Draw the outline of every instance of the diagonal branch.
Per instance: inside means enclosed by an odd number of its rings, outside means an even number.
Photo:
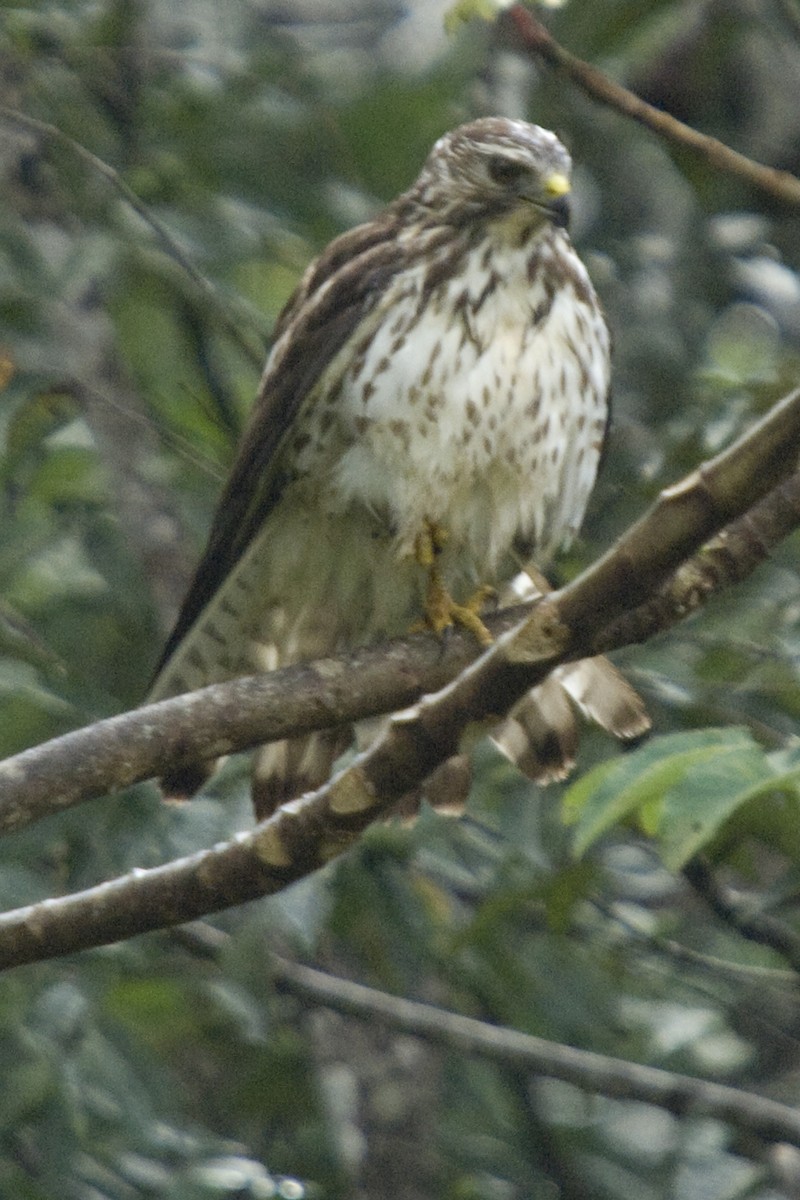
[[[661,110],[649,104],[593,66],[571,54],[558,43],[528,9],[517,2],[508,11],[508,20],[512,23],[516,41],[529,55],[540,58],[569,78],[595,100],[644,125],[671,142],[698,153],[714,168],[735,176],[785,204],[795,207],[800,206],[800,179],[789,172],[765,166],[732,149],[717,139],[703,134]]]
[[[504,671],[485,694],[482,715],[506,712],[515,697],[542,679],[558,662],[640,641],[687,615],[719,588],[746,576],[800,519],[797,508],[798,476],[779,482],[791,469],[800,439],[800,388],[789,394],[735,444],[662,495],[656,504],[607,554],[568,587],[547,597],[531,620],[519,626],[520,608],[487,619],[499,641],[488,659],[496,671],[504,632],[515,628]],[[0,764],[0,831],[9,831],[103,793],[123,787],[199,757],[217,757],[270,741],[397,710],[446,685],[476,658],[478,651],[470,636],[454,635],[444,643],[431,636],[415,636],[344,657],[291,667],[272,674],[228,682],[103,721],[24,752]],[[705,539],[727,526],[695,559],[684,561]],[[749,511],[771,488],[775,493]]]
[[[726,1122],[748,1134],[800,1147],[800,1114],[796,1108],[747,1091],[561,1044],[508,1028],[500,1027],[430,1005],[402,998],[295,963],[273,959],[273,973],[278,988],[355,1017],[374,1021],[451,1050],[487,1059],[608,1096],[656,1105],[674,1114],[707,1115]]]
[[[679,619],[714,591],[750,573],[771,547],[794,527],[796,476],[791,476],[763,509],[741,517],[788,473],[795,459],[791,448],[800,444],[800,389],[791,392],[731,447],[661,495],[656,504],[606,555],[568,587],[547,597],[529,621],[517,626],[520,610],[510,610],[488,619],[495,636],[516,627],[509,647],[501,639],[487,657],[492,672],[505,657],[505,673],[483,714],[504,712],[512,703],[510,668],[515,663],[517,695],[539,681],[557,662],[642,640]],[[478,653],[471,637],[454,635],[444,643],[430,636],[411,637],[350,655],[222,684],[108,719],[0,762],[0,831],[18,828],[43,816],[203,756],[216,757],[266,742],[396,710],[449,683]],[[694,549],[728,522],[729,528],[696,559],[684,564],[669,586],[660,586]]]
[[[690,615],[705,604],[715,592],[744,580],[767,556],[770,550],[800,526],[800,473],[794,472],[741,517],[730,523],[704,545],[699,553],[686,560],[659,590],[636,607],[624,613],[605,630],[595,642],[594,649],[599,651],[642,642]]]
[[[345,850],[369,824],[386,815],[400,798],[457,749],[465,725],[503,712],[566,657],[588,654],[629,605],[646,602],[704,539],[758,502],[792,514],[791,522],[800,524],[800,473],[784,479],[794,465],[800,445],[800,388],[780,402],[759,424],[734,445],[665,493],[598,563],[571,584],[541,601],[527,620],[499,636],[495,644],[443,690],[393,718],[383,736],[325,786],[281,808],[273,817],[229,842],[151,870],[141,871],[57,901],[47,901],[0,916],[0,969],[107,943],[149,930],[175,924],[281,890]],[[6,764],[4,793],[19,774],[20,756]],[[143,710],[148,737],[158,737],[152,721],[163,705]],[[749,556],[749,570],[766,551],[768,540]],[[679,605],[671,617],[677,621],[692,605]],[[759,526],[769,535],[769,524],[763,512]],[[775,532],[787,527],[778,520]]]

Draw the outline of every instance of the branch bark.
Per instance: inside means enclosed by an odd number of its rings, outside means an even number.
[[[443,641],[433,635],[416,635],[331,658],[222,683],[96,722],[0,762],[0,834],[10,832],[104,793],[117,791],[163,772],[167,767],[207,757],[217,758],[261,744],[397,710],[444,686],[480,654],[480,649],[471,635],[455,632]],[[531,606],[518,606],[485,618],[495,636],[517,624]]]
[[[661,494],[654,507],[578,580],[541,602],[527,622],[517,623],[525,609],[496,614],[487,623],[499,640],[492,650],[493,672],[503,658],[506,664],[484,696],[489,705],[473,716],[504,714],[516,698],[561,662],[640,641],[686,616],[718,588],[745,577],[798,520],[795,475],[760,508],[731,525],[784,479],[795,462],[792,449],[800,444],[800,389],[795,389],[731,447]],[[0,762],[0,832],[19,828],[48,814],[204,757],[217,757],[267,742],[400,709],[448,683],[477,657],[473,637],[454,635],[443,642],[431,636],[410,637],[343,658],[323,660],[206,688],[89,726]],[[667,577],[707,538],[728,523],[729,527],[666,584]],[[517,628],[511,645],[500,640],[511,628]]]
[[[780,402],[738,442],[660,496],[656,503],[601,560],[567,587],[544,598],[529,617],[498,637],[494,645],[439,693],[396,715],[374,745],[323,787],[282,807],[273,817],[227,843],[151,870],[141,871],[74,895],[6,913],[0,919],[0,968],[60,955],[179,923],[277,891],[335,857],[457,749],[466,724],[501,714],[560,661],[592,653],[599,638],[609,642],[609,626],[623,617],[629,605],[644,605],[703,540],[759,501],[792,512],[790,524],[800,522],[800,473],[784,479],[794,466],[800,446],[800,388]],[[51,770],[67,738],[0,765],[6,816],[26,814],[25,775],[42,784],[43,764]],[[124,718],[143,740],[152,770],[166,765],[157,720],[169,707],[193,709],[192,697],[160,704]],[[186,730],[187,756],[209,746],[210,728]],[[205,689],[224,701],[244,695],[241,687],[259,680]],[[255,738],[286,736],[275,714],[271,726],[262,725]],[[250,711],[239,719],[253,738],[259,714]],[[117,764],[127,762],[128,745],[121,736],[115,750]],[[671,618],[677,620],[692,607],[679,597]],[[102,726],[72,737],[96,737],[102,757]],[[238,713],[227,711],[228,733],[236,731]],[[310,695],[304,728],[311,729],[314,700]],[[767,549],[759,542],[759,554],[750,553],[748,570]],[[786,518],[775,525],[776,536],[788,526]],[[217,698],[220,719],[225,707]]]
[[[549,1078],[558,1079],[586,1091],[656,1105],[676,1115],[708,1115],[753,1135],[800,1147],[800,1113],[797,1109],[746,1091],[568,1046],[486,1023],[429,1005],[401,998],[294,963],[274,959],[274,977],[278,987],[355,1017],[383,1022],[393,1028],[449,1049],[502,1063]]]
[[[603,557],[566,588],[539,603],[533,616],[523,607],[508,610],[486,620],[498,640],[490,652],[495,665],[507,660],[497,680],[484,694],[490,704],[474,717],[503,714],[526,689],[541,681],[557,663],[641,641],[688,615],[718,589],[745,577],[798,522],[798,476],[790,475],[800,443],[800,388],[785,397],[733,445],[661,495],[655,505]],[[471,636],[455,634],[445,641],[422,634],[351,654],[217,685],[115,717],[66,735],[0,763],[0,832],[9,831],[106,792],[116,790],[199,758],[215,758],[271,741],[400,709],[445,686],[476,659],[479,652]],[[689,558],[699,545],[728,525],[696,558]],[[517,629],[511,644],[501,640],[512,629]]]
[[[515,44],[520,47],[530,56],[540,58],[565,75],[583,91],[597,101],[649,128],[672,143],[699,154],[712,167],[739,178],[780,202],[791,207],[800,206],[800,179],[789,172],[765,166],[732,149],[717,139],[703,134],[659,109],[654,107],[611,79],[597,68],[571,54],[558,43],[523,4],[515,4],[509,9],[507,17],[512,26]]]

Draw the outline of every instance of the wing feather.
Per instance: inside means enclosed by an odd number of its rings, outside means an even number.
[[[280,497],[285,481],[280,468],[280,448],[301,404],[337,354],[376,305],[393,276],[409,262],[396,243],[401,208],[396,202],[374,220],[339,237],[312,263],[278,319],[273,347],[263,374],[257,398],[237,456],[219,502],[207,545],[157,667],[158,674],[243,554]]]

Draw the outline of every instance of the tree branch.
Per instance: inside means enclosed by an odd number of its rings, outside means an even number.
[[[684,877],[695,891],[722,922],[746,939],[770,948],[782,957],[796,973],[800,973],[800,936],[790,926],[767,913],[758,911],[751,903],[717,881],[709,865],[700,856],[688,861],[683,870]]]
[[[506,656],[518,665],[518,689],[534,685],[558,662],[640,641],[684,618],[720,587],[744,578],[800,520],[800,479],[795,475],[778,484],[793,463],[791,448],[800,442],[800,389],[793,391],[732,446],[662,495],[654,506],[605,556],[569,586],[538,605],[535,617],[519,626],[523,606],[486,619],[496,637],[516,627],[515,639]],[[267,742],[400,709],[447,684],[477,657],[478,649],[469,635],[455,634],[445,640],[421,634],[343,656],[219,684],[100,722],[0,762],[0,831],[9,831],[110,790],[116,790],[192,760],[217,757]],[[486,714],[506,711],[511,704],[508,671]],[[738,516],[695,557],[680,564],[709,534]],[[771,487],[774,491],[748,511]],[[678,564],[677,574],[662,585]]]
[[[12,831],[102,794],[116,791],[157,775],[169,767],[205,757],[217,758],[270,741],[352,722],[406,707],[428,692],[439,690],[482,652],[471,635],[455,631],[443,640],[432,634],[417,634],[343,655],[217,684],[109,718],[59,737],[0,762],[0,833]],[[484,618],[495,636],[516,625],[532,606],[523,604]]]
[[[541,681],[560,660],[592,653],[596,642],[631,603],[646,601],[704,538],[755,503],[793,468],[800,443],[800,392],[791,393],[738,442],[660,496],[657,502],[600,561],[567,587],[544,598],[524,622],[499,635],[495,644],[439,693],[396,715],[370,749],[321,788],[282,807],[273,817],[231,841],[151,870],[141,871],[71,896],[23,908],[0,916],[0,968],[51,957],[182,922],[277,891],[315,869],[351,845],[367,825],[386,815],[397,801],[458,749],[461,732],[468,723],[506,712],[527,689]],[[25,811],[25,772],[41,779],[43,761],[58,757],[60,740],[0,765],[0,780],[7,808],[9,791],[17,791],[11,810]],[[158,719],[170,705],[192,707],[192,697],[161,704],[128,716],[154,762],[164,767]],[[219,719],[226,715],[229,732],[235,730],[237,713],[226,713],[219,699],[242,696],[242,684],[265,685],[262,679],[205,690],[213,718],[216,692]],[[256,712],[240,716],[249,737],[264,740]],[[211,733],[207,728],[185,733],[195,756]],[[787,482],[794,484],[794,520],[800,521],[800,473]],[[274,715],[271,736],[286,736]],[[115,750],[124,762],[128,744],[121,741]],[[331,664],[301,670],[327,672]],[[784,500],[785,487],[768,498]],[[685,605],[672,615],[678,620]]]
[[[420,635],[338,657],[217,685],[115,717],[63,736],[0,763],[0,832],[13,830],[92,797],[124,787],[200,757],[218,757],[270,741],[397,710],[446,685],[480,653],[471,636],[455,633],[446,640]],[[745,578],[775,544],[800,522],[800,478],[792,475],[750,511],[726,527],[659,590],[653,557],[660,544],[666,548],[681,507],[689,547],[703,539],[703,508],[719,503],[703,495],[709,479],[717,496],[728,495],[718,519],[739,509],[784,471],[792,460],[788,450],[800,437],[800,390],[790,394],[737,444],[661,497],[663,511],[653,530],[654,510],[602,559],[566,591],[550,595],[550,604],[596,579],[583,611],[561,620],[584,628],[575,645],[551,648],[547,671],[559,661],[642,641],[690,614],[720,588]],[[521,606],[486,618],[495,637],[516,626],[530,607]],[[755,491],[746,487],[742,477],[749,472],[758,482]],[[530,632],[519,636],[516,653],[524,658],[522,643]],[[511,706],[507,697],[501,697],[498,712]],[[637,605],[640,592],[653,592]],[[682,551],[676,548],[670,561],[677,561]],[[669,562],[659,568],[661,576],[669,571]],[[618,593],[612,612],[610,592]],[[619,613],[620,603],[633,606]]]
[[[603,651],[644,641],[690,615],[705,604],[715,592],[744,580],[767,556],[769,551],[800,525],[800,473],[795,473],[778,485],[741,517],[729,524],[703,546],[700,552],[688,559],[655,594],[611,624],[595,642],[595,650]]]
[[[636,922],[610,905],[594,899],[591,904],[608,921],[625,931],[626,935],[648,949],[677,963],[696,969],[716,980],[725,978],[743,985],[789,990],[795,995],[797,984],[797,971],[740,962],[695,950],[668,937],[649,933]],[[205,923],[198,922],[175,931],[174,936],[187,930],[185,941],[193,940],[193,944],[197,946],[207,930],[206,945],[215,935],[224,936],[219,931]],[[597,940],[596,927],[589,930],[589,936]],[[202,926],[202,931],[196,931],[198,926]]]
[[[794,207],[800,206],[800,180],[789,172],[765,166],[732,149],[715,138],[703,134],[643,100],[593,66],[571,54],[555,41],[546,28],[521,4],[513,4],[507,15],[515,34],[515,42],[531,56],[540,58],[569,78],[595,100],[644,125],[669,141],[699,154],[714,168],[739,178],[784,204]]]
[[[746,1091],[568,1046],[486,1023],[429,1005],[401,998],[294,963],[273,958],[273,974],[278,987],[345,1014],[388,1024],[391,1028],[430,1041],[445,1048],[499,1062],[549,1078],[558,1079],[586,1091],[656,1105],[680,1117],[687,1112],[711,1116],[748,1133],[800,1147],[800,1113],[797,1109]]]

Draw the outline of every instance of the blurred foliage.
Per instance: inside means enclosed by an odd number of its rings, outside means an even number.
[[[570,788],[564,799],[564,817],[575,824],[574,850],[580,856],[620,820],[632,821],[646,834],[657,840],[666,866],[677,872],[698,854],[725,861],[734,848],[754,835],[795,862],[800,861],[797,827],[800,778],[796,749],[767,756],[746,730],[709,728],[699,731],[662,736],[624,758],[601,764]]]
[[[555,570],[568,578],[605,546],[660,489],[724,444],[797,381],[800,358],[800,223],[790,214],[574,92],[564,81],[515,58],[491,23],[469,21],[447,38],[435,0],[299,0],[288,6],[273,0],[45,0],[0,5],[0,103],[60,129],[57,139],[3,117],[0,144],[0,754],[139,703],[207,524],[256,382],[271,325],[308,259],[335,233],[360,220],[412,180],[434,137],[464,118],[491,111],[527,116],[562,133],[576,157],[575,236],[600,290],[616,335],[615,420],[607,461],[582,538]],[[797,726],[800,703],[796,538],[746,585],[716,599],[705,613],[622,659],[652,709],[656,735],[627,757],[588,730],[572,790],[536,791],[482,745],[468,816],[456,823],[426,811],[413,828],[391,823],[370,832],[356,853],[283,895],[191,928],[12,973],[0,993],[4,1087],[0,1100],[0,1194],[22,1200],[239,1197],[441,1196],[449,1200],[777,1197],[789,1194],[756,1148],[716,1122],[606,1099],[396,1038],[386,1029],[326,1014],[271,985],[270,946],[378,986],[564,1042],[752,1088],[797,1103],[800,1009],[779,957],[714,919],[680,874],[695,853],[789,927],[798,925]],[[544,13],[557,37],[685,120],[774,166],[800,169],[800,16],[793,0],[571,0]],[[233,761],[189,807],[164,809],[149,786],[87,805],[0,842],[0,899],[10,908],[205,847],[249,822],[243,766]],[[139,196],[150,222],[124,199],[119,182]]]

